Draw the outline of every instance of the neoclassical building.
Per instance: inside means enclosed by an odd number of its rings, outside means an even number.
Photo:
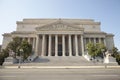
[[[111,50],[112,49],[114,45],[113,34],[109,34],[105,32],[102,32],[100,26],[100,22],[96,22],[92,19],[23,19],[23,21],[17,21],[17,26],[16,31],[10,32],[12,33],[7,33],[3,34],[3,41],[2,48],[3,50],[12,39],[14,37],[19,37],[23,40],[27,40],[31,45],[32,43],[32,48],[35,55],[42,56],[82,56],[85,54],[86,48],[86,44],[90,42],[95,43],[103,43],[107,48],[107,49]]]

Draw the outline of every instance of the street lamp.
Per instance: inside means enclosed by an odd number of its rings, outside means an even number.
[[[104,59],[105,56],[105,52],[104,54],[105,50],[106,49],[101,49],[101,51]]]
[[[19,63],[18,68],[20,68],[21,59],[21,55],[23,51],[23,49],[19,49],[20,53],[19,59]]]
[[[103,58],[102,62],[104,62],[105,56],[105,49],[101,49],[102,55],[102,60]]]

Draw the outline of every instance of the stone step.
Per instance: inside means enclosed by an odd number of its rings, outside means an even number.
[[[60,57],[58,56],[57,58],[56,56],[53,56],[54,57],[50,56],[50,57],[47,56],[47,57],[46,56],[43,57],[43,56],[42,57],[41,56],[39,57],[34,61],[34,63],[30,63],[35,65],[41,65],[41,66],[48,65],[48,66],[52,66],[53,65],[56,66],[56,65],[60,65],[60,66],[65,65],[66,67],[67,65],[94,65],[94,63],[88,61],[83,57],[82,56],[71,56],[71,57],[70,56],[64,57],[62,56],[62,57]],[[35,63],[35,64],[34,63]]]
[[[39,61],[43,61],[44,63],[44,61],[55,62],[88,62],[85,58],[81,56],[79,57],[75,57],[77,56],[73,57],[38,57],[35,61],[35,62]]]
[[[88,61],[82,56],[63,56],[65,57],[61,56],[41,56],[43,57],[40,56],[38,57],[34,60],[34,62],[25,63],[21,63],[20,65],[25,66],[99,66],[103,65],[101,66],[108,65],[117,65],[115,64],[105,64],[100,62],[96,62]],[[11,65],[16,65],[16,66],[19,64],[13,64]]]

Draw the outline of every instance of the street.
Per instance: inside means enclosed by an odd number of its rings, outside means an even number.
[[[120,69],[0,69],[0,80],[120,80]]]

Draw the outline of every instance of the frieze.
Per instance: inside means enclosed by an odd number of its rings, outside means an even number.
[[[52,31],[56,30],[61,31],[61,30],[64,31],[74,30],[74,31],[78,30],[76,31],[83,30],[82,28],[77,27],[73,25],[66,24],[62,23],[56,23],[54,24],[46,25],[41,27],[37,27],[36,29],[37,31],[41,31],[45,30],[49,31],[53,30]]]

